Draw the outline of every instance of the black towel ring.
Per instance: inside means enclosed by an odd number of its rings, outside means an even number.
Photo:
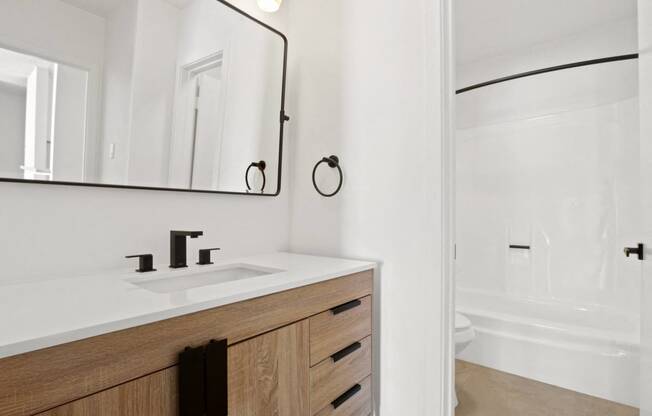
[[[325,157],[320,160],[314,167],[312,174],[312,179],[313,185],[319,194],[325,197],[332,197],[339,193],[342,187],[343,183],[343,173],[339,163],[340,162],[338,157],[334,155],[329,156],[331,157]],[[318,186],[316,182],[316,172],[318,168],[322,163],[327,163],[330,168],[337,168],[340,178],[339,183],[337,188],[333,193],[327,194],[321,191]]]
[[[248,180],[249,176],[250,169],[254,167],[258,168],[261,173],[263,177],[263,183],[260,192],[263,193],[265,188],[266,182],[266,177],[265,172],[266,166],[266,162],[261,160],[262,161],[257,162],[253,162],[247,167],[245,175],[245,180],[248,192],[252,190]]]

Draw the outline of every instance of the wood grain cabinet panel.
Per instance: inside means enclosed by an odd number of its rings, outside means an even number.
[[[167,369],[90,396],[39,414],[38,416],[178,416],[177,375],[177,367],[172,367]]]
[[[368,337],[360,341],[360,348],[336,362],[330,358],[323,361],[311,369],[310,378],[311,387],[310,400],[311,414],[315,414],[345,392],[353,385],[369,376],[372,369],[372,360],[371,337]]]
[[[310,354],[311,366],[313,366],[340,350],[370,335],[372,328],[372,306],[371,295],[360,299],[360,305],[356,306],[341,313],[335,314],[329,310],[319,314],[310,318],[310,343],[311,349]]]
[[[309,329],[308,320],[300,322],[229,347],[228,354],[229,402],[229,416],[309,416]]]

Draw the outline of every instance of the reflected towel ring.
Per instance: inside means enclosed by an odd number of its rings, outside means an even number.
[[[252,190],[248,180],[249,176],[250,169],[255,166],[261,172],[263,179],[263,183],[260,192],[263,193],[265,188],[266,182],[266,174],[265,176],[266,162],[262,160],[258,162],[253,162],[247,167],[245,175],[245,180],[248,192]]]
[[[314,167],[312,174],[312,179],[313,185],[319,194],[325,197],[332,197],[336,195],[341,190],[343,183],[343,173],[339,163],[340,162],[338,157],[334,155],[329,156],[331,157],[325,157],[320,160]],[[329,167],[333,168],[333,169],[337,168],[340,177],[339,182],[337,189],[333,192],[329,194],[322,192],[319,188],[316,182],[316,172],[318,168],[322,163],[327,163]]]

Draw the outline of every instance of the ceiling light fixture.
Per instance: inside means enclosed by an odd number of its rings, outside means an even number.
[[[278,11],[281,5],[282,1],[283,0],[257,0],[258,7],[262,10],[266,12],[272,13]]]

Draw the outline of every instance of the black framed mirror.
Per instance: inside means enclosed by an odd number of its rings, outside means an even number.
[[[281,190],[284,124],[290,119],[285,113],[285,99],[288,41],[282,33],[224,0],[50,0],[41,2],[0,2],[0,15],[10,16],[0,32],[0,109],[2,125],[0,132],[0,181],[9,182],[250,195],[277,196]]]

